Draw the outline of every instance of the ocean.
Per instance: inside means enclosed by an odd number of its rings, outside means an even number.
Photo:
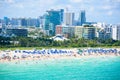
[[[44,60],[30,61],[22,61],[15,63],[17,62],[10,62],[0,63],[0,80],[120,80],[120,57],[118,56],[109,56],[105,57],[84,57],[80,58],[64,59],[48,59]]]

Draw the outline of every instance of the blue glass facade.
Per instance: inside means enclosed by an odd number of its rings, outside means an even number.
[[[46,12],[48,13],[44,15],[44,20],[45,18],[44,23],[43,29],[47,31],[48,32],[49,30],[49,34],[47,35],[54,36],[55,34],[56,29],[55,31],[56,27],[56,25],[60,25],[63,21],[63,14],[64,10],[62,9],[60,10],[50,10]]]
[[[86,21],[86,15],[84,10],[80,11],[78,22],[78,25],[82,26]]]
[[[4,17],[4,24],[7,25],[9,24],[10,20],[8,17]]]
[[[95,37],[95,28],[93,27],[84,27],[83,30],[83,38],[86,39],[94,39]]]

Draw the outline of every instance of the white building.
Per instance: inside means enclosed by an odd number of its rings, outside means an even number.
[[[114,25],[112,28],[112,38],[115,40],[120,40],[120,25]]]
[[[60,41],[69,40],[62,35],[57,35],[49,39],[53,39],[55,41]]]
[[[2,23],[0,23],[0,28],[2,28]]]
[[[64,24],[70,26],[74,25],[74,13],[69,12],[65,12],[64,15]]]
[[[104,29],[106,25],[105,23],[100,23],[100,22],[96,24],[93,24],[93,26],[96,26],[98,28]]]

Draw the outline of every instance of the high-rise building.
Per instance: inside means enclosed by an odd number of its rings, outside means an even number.
[[[100,29],[98,32],[98,36],[97,36],[99,39],[106,40],[111,38],[111,33],[110,32],[106,32],[105,29]]]
[[[2,19],[0,19],[0,23],[2,23]]]
[[[73,26],[74,24],[74,13],[69,12],[65,12],[64,15],[64,24],[68,26]]]
[[[11,25],[14,26],[30,26],[39,27],[39,19],[35,18],[12,18],[11,21]]]
[[[75,37],[78,38],[83,38],[83,26],[75,26]]]
[[[55,34],[56,25],[60,25],[62,23],[63,19],[63,14],[64,10],[63,9],[57,10],[55,10],[51,9],[53,10],[49,10],[48,9],[47,14],[44,15],[44,22],[43,29],[46,31],[47,35],[54,36]]]
[[[0,23],[0,28],[2,28],[2,23]]]
[[[63,25],[57,25],[56,28],[56,35],[62,35],[67,38],[73,37],[74,35],[74,27],[72,25],[71,27]]]
[[[63,20],[64,16],[64,9],[60,9],[60,22],[62,25],[64,18]]]
[[[94,39],[95,37],[95,27],[93,26],[75,26],[75,37],[79,38],[90,39]]]
[[[44,21],[44,16],[40,16],[38,17],[40,28],[43,29]]]
[[[7,25],[10,23],[10,19],[8,17],[4,17],[4,24]]]
[[[18,26],[19,19],[17,18],[12,18],[11,20],[11,24],[14,26]]]
[[[46,14],[48,13],[44,14],[43,19],[43,30],[45,31],[46,35],[49,35],[49,27],[50,19],[48,18],[50,18],[48,14]]]
[[[78,24],[78,25],[82,26],[86,21],[86,17],[85,10],[81,10],[79,15]]]
[[[112,38],[115,40],[120,40],[120,25],[114,25],[112,28]]]
[[[67,26],[63,26],[62,30],[64,37],[68,38],[73,37],[74,37],[74,26],[69,26],[71,27]]]
[[[30,26],[39,27],[39,23],[40,25],[39,20],[40,19],[32,18],[28,18],[27,21],[27,26]]]
[[[91,26],[90,28],[90,26],[86,26],[86,28],[84,25],[83,34],[83,38],[86,39],[94,39],[95,37],[95,27]]]
[[[27,22],[26,18],[22,18],[21,21],[21,25],[23,26],[27,26]]]

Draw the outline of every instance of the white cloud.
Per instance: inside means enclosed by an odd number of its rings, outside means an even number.
[[[15,0],[0,0],[0,3],[4,4],[5,3],[12,4],[10,3],[15,3]]]
[[[56,0],[51,0],[53,1],[49,0],[44,0],[46,1],[42,0],[39,0],[35,2],[41,3],[39,4],[42,5],[47,6],[53,4],[57,3],[56,2]],[[46,4],[47,4],[48,5],[46,5]]]
[[[120,0],[110,0],[108,1],[116,2],[120,2]]]
[[[113,15],[113,11],[108,11],[107,14],[108,16],[112,16]]]
[[[5,0],[6,3],[11,3],[9,4],[14,3],[16,2],[13,0]]]
[[[93,16],[94,18],[95,16],[96,15],[100,17],[96,17],[99,21],[100,19],[98,18],[103,18],[101,17],[106,16],[108,18],[112,16],[119,16],[120,10],[120,0],[101,0],[103,1],[95,0],[0,0],[0,10],[2,10],[0,17],[1,16],[7,15],[10,16],[12,15],[13,17],[16,16],[37,16],[42,15],[44,14],[46,10],[53,9],[64,9],[68,8],[71,12],[79,13],[80,10],[86,10],[86,15],[88,15],[88,21],[90,16],[92,21]],[[17,11],[16,12],[16,13],[13,12]],[[76,17],[76,14],[75,15]]]
[[[79,3],[85,1],[83,0],[70,0],[71,3]]]
[[[102,7],[102,9],[107,10],[111,9],[113,7],[109,5],[106,5]]]
[[[64,5],[65,4],[61,4],[59,5],[55,5],[54,7],[54,5],[49,8],[54,9],[64,9],[66,12],[66,10],[71,11],[75,8],[73,6],[68,4]]]
[[[120,0],[104,0],[107,2],[120,2]]]
[[[23,3],[25,7],[29,8],[40,9],[44,10],[44,9],[48,8],[48,9],[55,5],[56,1],[57,0],[51,0],[53,1],[49,0],[35,0],[37,1],[31,0],[25,0],[27,1]],[[55,8],[55,7],[54,6],[54,8]]]
[[[96,9],[94,7],[90,7],[89,10],[91,12],[92,12]]]
[[[18,8],[22,8],[21,9],[25,7],[23,6],[25,5],[18,3],[11,6]]]

